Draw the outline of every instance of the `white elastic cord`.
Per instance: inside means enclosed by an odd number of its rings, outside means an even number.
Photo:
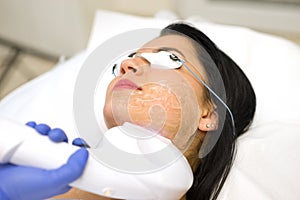
[[[179,60],[186,69],[190,71],[195,78],[200,82],[215,96],[225,107],[230,115],[231,119],[231,121],[233,129],[233,133],[235,136],[235,129],[234,118],[232,113],[230,109],[227,105],[213,90],[198,76],[186,65],[184,60],[180,59]]]

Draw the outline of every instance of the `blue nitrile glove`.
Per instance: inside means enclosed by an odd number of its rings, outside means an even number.
[[[52,129],[46,124],[36,124],[35,122],[31,121],[32,122],[27,122],[26,125],[29,126],[33,128],[39,133],[43,135],[48,135],[48,136],[52,141],[57,142],[68,142],[68,140],[67,136],[63,130],[59,128],[56,128]],[[72,145],[89,148],[90,146],[81,138],[76,138],[72,141]]]
[[[63,130],[59,128],[56,128],[52,129],[46,124],[36,124],[35,122],[31,121],[29,122],[27,122],[26,125],[31,127],[33,128],[39,133],[43,135],[48,135],[48,136],[52,141],[57,142],[68,142],[68,140],[67,136]]]
[[[88,158],[88,151],[82,147],[69,157],[69,158],[66,164],[57,169],[51,170],[46,170],[38,168],[30,167],[18,166],[10,164],[0,165],[0,200],[39,200],[65,193],[72,188],[68,185],[81,176]],[[67,137],[65,133],[60,129],[51,129],[48,125],[42,124],[36,125],[33,121],[26,125],[28,125],[36,129],[40,134],[48,135],[50,139],[57,142],[66,141]]]

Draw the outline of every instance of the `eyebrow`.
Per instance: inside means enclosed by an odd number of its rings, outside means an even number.
[[[178,53],[184,57],[185,57],[183,53],[179,50],[175,48],[169,47],[161,47],[157,50],[160,51],[174,51]]]

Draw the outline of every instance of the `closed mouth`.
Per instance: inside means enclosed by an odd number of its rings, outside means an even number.
[[[138,86],[138,85],[131,81],[127,79],[122,79],[118,81],[115,85],[113,89],[114,90],[124,89],[135,90],[142,90],[141,87]]]

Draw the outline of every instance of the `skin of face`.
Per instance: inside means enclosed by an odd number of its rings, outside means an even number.
[[[164,105],[164,111],[167,112],[167,120],[172,121],[172,125],[159,129],[162,135],[172,140],[175,136],[178,129],[175,124],[182,120],[180,114],[180,103],[177,96],[165,88],[159,88],[159,86],[152,84],[143,85],[141,90],[138,88],[122,88],[116,91],[116,86],[119,81],[126,76],[126,80],[130,80],[139,88],[139,80],[147,77],[150,73],[154,73],[155,70],[151,70],[148,62],[144,59],[140,57],[125,59],[121,64],[120,76],[116,77],[109,85],[107,90],[105,106],[103,111],[106,124],[108,128],[111,128],[129,120],[134,123],[142,126],[148,123],[151,123],[151,117],[143,114],[143,110],[155,109],[159,110],[159,106],[152,107],[159,104],[155,101],[144,101],[143,104],[138,101],[134,101],[135,97],[139,96],[139,100],[143,99],[143,95],[150,95],[151,98],[161,102],[161,104],[167,104],[166,100],[157,97],[168,97],[168,101],[172,101],[175,106],[166,108]],[[146,52],[153,51],[153,49],[167,48],[175,50],[168,50],[171,52],[185,60],[188,61],[187,63],[194,71],[197,75],[203,78],[205,71],[201,64],[198,60],[192,44],[187,38],[177,35],[168,35],[166,36],[159,37],[147,43],[142,47],[140,48],[139,52]],[[206,109],[207,103],[204,99],[203,93],[204,89],[202,85],[196,79],[186,68],[182,67],[180,69],[172,70],[172,73],[177,73],[180,77],[184,78],[189,85],[193,90],[197,97],[201,117],[208,116],[209,109]],[[124,121],[116,120],[116,116],[113,112],[114,107],[126,104],[126,100],[130,105],[126,107],[123,113],[129,110],[130,115],[130,119],[126,116],[123,117],[118,114],[118,119],[124,118]],[[126,98],[123,103],[121,100],[113,105],[113,94],[117,96],[114,97],[119,99]],[[200,119],[192,119],[197,121],[200,127]],[[167,70],[161,73],[168,74]],[[198,66],[197,70],[192,66]],[[155,94],[159,91],[159,95],[155,95]],[[118,110],[122,110],[121,106]],[[155,125],[159,127],[163,125]],[[176,50],[181,52],[179,54]]]

